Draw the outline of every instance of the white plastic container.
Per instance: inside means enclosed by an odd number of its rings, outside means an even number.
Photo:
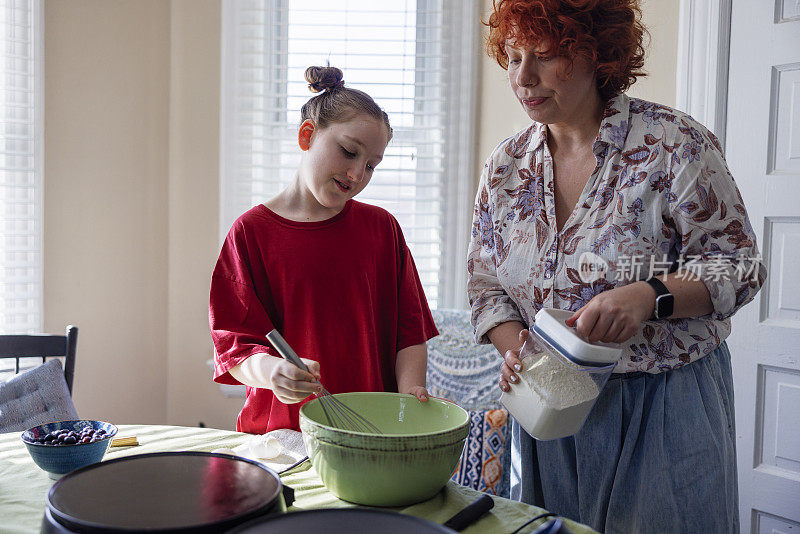
[[[592,343],[578,336],[573,327],[566,326],[565,321],[574,314],[569,311],[553,309],[542,309],[536,314],[534,326],[520,352],[523,370],[516,373],[520,379],[518,383],[510,383],[510,391],[502,393],[500,400],[509,412],[532,437],[541,440],[549,440],[573,435],[581,428],[622,353],[622,348],[618,344]]]

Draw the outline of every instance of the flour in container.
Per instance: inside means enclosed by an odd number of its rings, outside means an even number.
[[[531,356],[527,361],[523,360],[523,366],[529,377],[527,381],[549,407],[557,409],[563,409],[595,399],[599,393],[597,385],[588,373],[576,371],[565,365],[555,358],[543,352]]]
[[[550,440],[572,435],[580,430],[621,355],[622,349],[618,344],[593,343],[577,335],[575,329],[565,324],[574,312],[549,308],[543,308],[536,313],[534,327],[530,330],[520,352],[523,369],[517,373],[518,381],[509,383],[509,390],[502,393],[500,400],[517,423],[529,434],[538,440]]]
[[[545,352],[541,352],[522,359],[523,371],[517,373],[520,379],[519,383],[511,385],[511,390],[501,396],[501,401],[521,426],[532,436],[541,440],[549,440],[571,435],[579,430],[592,408],[600,390],[590,373],[582,371]]]

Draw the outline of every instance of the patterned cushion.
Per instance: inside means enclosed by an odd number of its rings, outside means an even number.
[[[461,458],[452,479],[459,484],[477,490],[505,497],[509,497],[510,479],[509,473],[510,467],[510,462],[508,413],[505,409],[470,411],[470,433],[467,439],[464,453]]]
[[[475,345],[469,310],[455,310],[439,309],[432,312],[437,327],[441,335],[428,341],[428,357],[427,386],[431,395],[451,400],[470,411],[470,430],[464,453],[452,478],[456,482],[462,485],[504,497],[509,497],[509,478],[510,462],[508,413],[500,405],[497,384],[500,360],[493,345]]]
[[[37,425],[53,421],[77,419],[77,414],[66,384],[61,361],[54,359],[16,376],[0,384],[0,432],[22,431]]]
[[[450,399],[469,410],[491,409],[500,408],[497,380],[500,362],[497,352],[492,345],[478,345],[473,341],[474,335],[470,319],[470,313],[466,310],[447,310],[440,309],[431,311],[440,335],[428,341],[428,365],[427,378],[428,390],[433,396]]]

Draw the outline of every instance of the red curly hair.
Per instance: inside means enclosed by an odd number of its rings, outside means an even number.
[[[634,83],[638,76],[647,76],[642,69],[645,55],[643,40],[647,32],[641,21],[641,12],[637,0],[493,0],[493,9],[488,22],[483,22],[489,29],[486,49],[489,56],[495,59],[502,68],[508,69],[508,56],[504,47],[508,39],[521,48],[545,46],[549,53],[568,57],[585,56],[595,67],[598,89],[602,99],[606,100],[624,91]]]

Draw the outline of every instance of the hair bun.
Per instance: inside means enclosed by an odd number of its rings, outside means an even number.
[[[335,67],[329,67],[311,66],[306,69],[304,77],[308,83],[309,90],[315,93],[344,86],[343,75],[342,71]]]

